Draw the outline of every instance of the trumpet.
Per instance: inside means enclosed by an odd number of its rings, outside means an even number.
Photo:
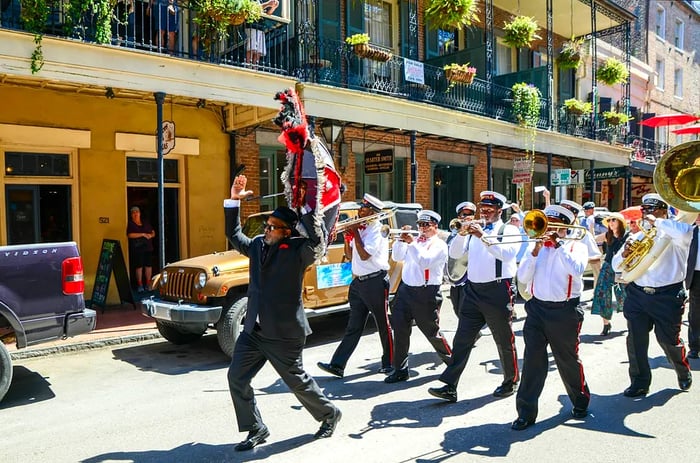
[[[383,220],[387,219],[391,217],[395,214],[395,210],[386,210],[388,211],[383,211],[364,217],[356,217],[337,222],[335,228],[336,233],[340,233],[346,231],[349,227],[363,225],[375,220]]]
[[[531,210],[525,216],[523,222],[523,229],[528,238],[523,240],[521,234],[516,234],[484,235],[481,239],[486,246],[527,242],[541,241],[545,235],[549,232],[561,229],[571,230],[574,233],[566,238],[572,240],[581,240],[585,238],[587,231],[585,227],[578,225],[571,225],[556,223],[550,223],[543,211],[539,210]],[[515,240],[508,239],[504,244],[502,241],[507,238],[522,238],[519,240]]]
[[[395,229],[390,228],[389,225],[384,225],[381,230],[381,234],[383,238],[395,238],[403,234],[408,234],[414,236],[419,236],[421,232],[417,230]]]
[[[474,223],[474,222],[479,223],[483,228],[486,223],[483,219],[479,220],[473,219],[468,220],[464,220],[457,218],[455,218],[450,221],[449,226],[449,230],[452,232],[456,232],[462,235],[469,234],[468,228],[469,224]]]

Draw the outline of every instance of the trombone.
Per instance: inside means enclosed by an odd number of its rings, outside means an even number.
[[[550,222],[542,210],[531,210],[525,216],[523,222],[523,226],[527,239],[523,239],[521,234],[482,235],[481,241],[487,246],[527,242],[532,242],[541,241],[546,233],[556,230],[563,229],[567,229],[573,232],[567,239],[574,240],[581,240],[585,238],[587,231],[585,227],[578,225],[570,225]],[[522,238],[514,241],[509,238]],[[508,239],[506,242],[502,242],[504,239]]]
[[[393,229],[388,226],[390,225],[383,225],[380,233],[383,238],[395,238],[403,234],[408,234],[417,237],[419,236],[421,232],[417,230],[408,229]]]
[[[386,210],[364,217],[356,217],[337,222],[335,228],[336,233],[340,233],[346,231],[349,227],[353,226],[357,226],[365,224],[375,220],[384,220],[389,218],[395,215],[395,210]]]

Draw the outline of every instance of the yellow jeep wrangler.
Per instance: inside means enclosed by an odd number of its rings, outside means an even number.
[[[218,342],[223,352],[231,356],[246,313],[249,275],[248,270],[248,258],[232,250],[192,258],[169,264],[154,278],[153,289],[158,295],[142,300],[142,310],[144,314],[154,319],[161,336],[175,344],[184,344],[197,340],[209,329],[216,329]],[[324,262],[308,267],[304,279],[303,300],[307,318],[335,312],[349,310],[348,297],[348,288],[352,278],[349,262],[344,259],[344,237],[340,234],[330,246]],[[420,204],[384,202],[395,213],[383,222],[392,229],[407,225],[415,226],[417,214],[422,208]],[[262,233],[264,223],[269,212],[250,215],[242,228],[247,236],[252,237]],[[401,279],[401,266],[390,259],[390,298],[396,291]],[[355,218],[359,207],[355,202],[343,202],[340,207],[339,221]]]

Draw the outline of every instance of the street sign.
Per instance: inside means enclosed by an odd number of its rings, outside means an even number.
[[[573,170],[572,168],[571,173],[570,180],[570,184],[581,184],[585,183],[584,178],[585,175],[584,170]]]
[[[369,151],[365,152],[364,165],[365,174],[373,174],[390,173],[393,171],[394,157],[394,153],[392,149],[383,149],[385,150]]]
[[[569,185],[571,177],[571,169],[556,169],[552,171],[551,185]]]
[[[522,158],[520,159],[515,159],[513,163],[513,171],[512,184],[532,183],[532,173],[533,161],[527,158]]]
[[[162,152],[164,156],[174,149],[176,141],[175,134],[175,123],[172,121],[163,121],[162,126]]]
[[[594,169],[594,181],[608,180],[618,178],[625,178],[626,174],[626,167],[614,167],[612,168],[606,168]],[[591,170],[587,169],[585,171],[585,182],[587,183],[591,181]]]

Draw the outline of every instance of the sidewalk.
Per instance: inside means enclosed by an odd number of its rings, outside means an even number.
[[[96,329],[91,332],[70,338],[39,344],[18,351],[15,344],[6,345],[13,360],[43,356],[58,353],[100,348],[107,346],[156,339],[161,337],[157,330],[154,320],[143,315],[138,304],[135,310],[132,304],[123,304],[123,305],[109,306],[104,309],[96,309],[97,315]]]

